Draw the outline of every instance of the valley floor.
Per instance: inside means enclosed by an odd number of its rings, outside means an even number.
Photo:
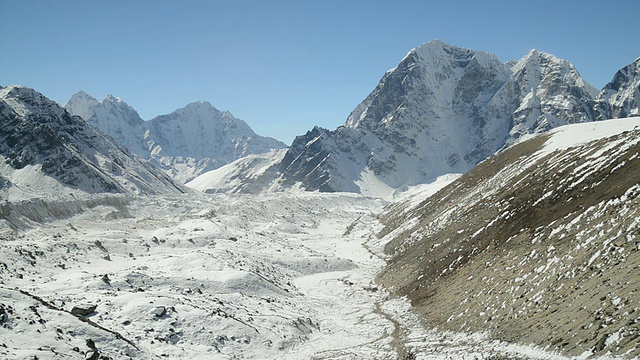
[[[0,359],[56,358],[69,359],[89,357],[100,358],[297,359],[530,359],[564,359],[559,355],[531,347],[495,342],[480,334],[456,334],[424,329],[412,313],[406,300],[392,298],[372,280],[385,264],[376,216],[383,208],[385,201],[349,194],[304,193],[251,196],[222,195],[123,199],[120,204],[93,205],[72,216],[53,218],[38,223],[26,220],[18,231],[2,231],[0,269]],[[74,306],[97,306],[87,317],[72,315]]]

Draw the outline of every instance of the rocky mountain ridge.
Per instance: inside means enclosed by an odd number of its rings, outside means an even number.
[[[630,116],[636,116],[640,114],[640,57],[633,62],[623,68],[616,73],[612,81],[606,85],[598,97],[597,106],[597,119],[622,118]]]
[[[259,154],[275,149],[286,148],[285,144],[274,139],[257,135],[244,121],[236,118],[228,111],[220,111],[207,102],[194,102],[169,114],[158,116],[148,121],[144,121],[135,110],[119,98],[110,95],[100,102],[81,91],[71,97],[65,106],[70,112],[85,116],[88,122],[115,139],[136,154],[151,161],[177,180],[185,182],[204,172],[215,169],[232,161],[251,154]]]
[[[70,114],[56,103],[34,90],[20,86],[9,86],[0,89],[0,117],[2,124],[0,131],[0,156],[2,160],[0,171],[2,197],[7,200],[25,197],[62,195],[76,192],[81,193],[166,194],[186,192],[186,188],[176,183],[145,160],[137,157],[91,126],[79,117]]]

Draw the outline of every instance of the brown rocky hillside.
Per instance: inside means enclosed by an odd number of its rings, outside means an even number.
[[[390,239],[385,249],[389,256],[388,266],[377,278],[397,295],[406,295],[427,326],[456,331],[474,332],[488,331],[493,338],[526,344],[533,343],[571,356],[611,354],[632,358],[640,357],[640,172],[640,126],[629,125],[626,131],[550,151],[549,146],[561,136],[571,140],[571,126],[558,133],[538,136],[490,158],[451,184],[413,208],[402,202],[392,205],[382,218],[385,228],[380,235]],[[581,125],[592,126],[595,132],[608,124]]]

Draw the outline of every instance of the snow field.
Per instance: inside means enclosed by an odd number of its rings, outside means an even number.
[[[295,359],[395,359],[413,354],[419,359],[535,353],[531,358],[554,359],[559,357],[528,347],[510,348],[508,344],[490,342],[484,337],[425,330],[403,299],[392,299],[373,280],[385,263],[381,253],[383,242],[374,235],[381,229],[376,217],[386,203],[381,200],[350,194],[299,193],[252,196],[233,195],[132,198],[123,210],[123,202],[104,201],[79,213],[67,212],[64,218],[41,223],[23,222],[23,228],[4,234],[0,266],[0,307],[8,314],[0,331],[0,358],[90,356],[93,351],[112,358]],[[75,305],[96,305],[96,311],[85,317],[70,314]]]
[[[362,217],[371,220],[371,210],[381,208],[381,201],[353,195],[279,194],[265,197],[233,196],[135,199],[130,203],[126,216],[113,216],[114,207],[98,206],[70,218],[53,221],[36,228],[21,229],[4,241],[6,250],[0,259],[4,265],[1,288],[10,294],[3,297],[2,306],[17,309],[16,314],[26,312],[34,301],[19,295],[14,289],[27,291],[58,307],[51,313],[65,315],[65,320],[58,326],[65,334],[79,322],[68,312],[77,304],[97,304],[96,311],[87,318],[118,333],[138,346],[123,353],[122,342],[101,331],[75,331],[65,339],[57,339],[48,319],[43,329],[23,322],[24,315],[12,315],[1,335],[7,348],[0,347],[0,356],[19,359],[25,354],[44,355],[38,331],[52,335],[51,353],[90,352],[84,338],[91,338],[100,353],[115,358],[129,355],[139,358],[162,356],[188,358],[305,358],[340,354],[346,349],[358,348],[361,355],[391,352],[384,344],[384,319],[371,315],[374,300],[382,296],[372,284],[373,274],[384,263],[366,252],[361,245],[373,231],[364,225],[355,226],[347,237],[342,236],[353,220]],[[380,339],[376,345],[369,345],[372,339]]]

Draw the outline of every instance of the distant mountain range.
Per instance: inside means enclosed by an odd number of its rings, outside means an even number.
[[[287,147],[284,143],[274,139],[257,135],[244,121],[236,118],[227,111],[220,111],[207,102],[194,102],[169,114],[158,116],[148,121],[142,120],[136,111],[120,99],[110,95],[100,102],[81,90],[72,96],[64,107],[71,113],[81,116],[89,123],[112,137],[131,151],[141,157],[150,160],[178,181],[185,182],[204,172],[211,170],[248,155],[262,153]]]
[[[207,102],[195,102],[173,112],[147,121],[142,120],[136,111],[120,99],[110,95],[101,102],[81,91],[71,98],[63,109],[33,90],[17,86],[2,89],[4,132],[5,174],[24,169],[28,165],[42,164],[45,175],[53,176],[64,184],[96,192],[146,192],[161,191],[153,178],[168,187],[183,190],[177,183],[187,183],[204,192],[257,192],[293,189],[354,192],[377,196],[386,196],[412,185],[429,182],[446,173],[465,173],[489,156],[533,134],[547,131],[558,126],[639,114],[640,90],[639,59],[617,72],[601,92],[587,83],[570,62],[533,50],[520,60],[502,63],[494,55],[457,47],[435,40],[410,51],[397,67],[387,72],[370,95],[351,112],[344,125],[334,130],[317,127],[296,138],[289,148],[277,140],[256,135],[245,122],[215,108]],[[4,175],[2,186],[7,187],[14,176]],[[89,127],[70,114],[77,114],[96,128]],[[159,176],[152,163],[171,177]],[[95,152],[116,158],[109,160],[94,156]],[[54,149],[61,158],[51,157],[49,149]]]
[[[328,130],[317,127],[296,138],[282,160],[276,164],[278,177],[272,180],[282,188],[301,187],[307,190],[356,192],[374,195],[386,195],[411,185],[429,182],[446,173],[465,173],[492,154],[532,134],[543,132],[562,125],[634,115],[638,114],[639,85],[638,60],[618,72],[612,81],[600,92],[585,81],[571,63],[534,49],[520,60],[502,63],[494,55],[457,47],[435,40],[410,51],[397,67],[387,72],[370,95],[352,111],[344,125],[335,130]],[[215,186],[198,181],[199,188],[214,192]],[[235,189],[226,189],[233,192],[248,187],[243,184]]]
[[[171,194],[187,192],[187,188],[176,182],[147,161],[140,158],[78,117],[70,115],[66,110],[36,91],[22,86],[0,87],[0,179],[0,193],[3,200],[19,200],[25,198],[88,193],[155,194]]]

